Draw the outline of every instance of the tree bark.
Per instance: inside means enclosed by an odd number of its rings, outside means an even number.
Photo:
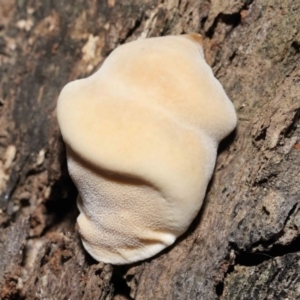
[[[123,0],[76,0],[72,1],[28,0],[0,0],[0,267],[0,299],[213,299],[300,299],[300,212],[299,207],[300,189],[300,0],[197,0]],[[203,208],[189,229],[174,245],[155,257],[140,263],[118,267],[95,262],[85,251],[81,245],[75,224],[78,213],[75,202],[77,192],[68,175],[64,147],[57,125],[55,107],[59,92],[67,82],[93,73],[112,50],[120,44],[143,37],[188,33],[197,31],[203,35],[205,56],[233,102],[238,115],[238,127],[220,146],[215,172],[209,187]]]

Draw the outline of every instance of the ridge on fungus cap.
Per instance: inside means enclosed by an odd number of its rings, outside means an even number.
[[[197,34],[161,37],[139,40],[122,45],[110,54],[97,72],[87,78],[74,81],[66,85],[60,94],[57,107],[58,121],[67,150],[69,172],[79,191],[79,195],[77,202],[80,212],[78,223],[84,247],[97,260],[117,264],[128,263],[144,259],[154,255],[174,242],[177,237],[184,233],[199,211],[205,195],[206,189],[214,168],[218,143],[235,128],[237,119],[234,108],[218,80],[214,76],[211,69],[204,59],[201,36]]]

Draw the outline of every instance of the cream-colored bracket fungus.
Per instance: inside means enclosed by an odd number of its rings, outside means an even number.
[[[197,34],[143,39],[128,43],[119,47],[111,53],[97,72],[85,79],[77,80],[66,85],[60,94],[57,107],[58,120],[63,138],[66,144],[69,172],[79,191],[77,202],[80,214],[77,220],[84,247],[96,260],[114,264],[126,264],[149,258],[174,243],[175,239],[186,231],[201,207],[208,183],[212,175],[215,163],[218,143],[235,128],[237,120],[234,108],[219,82],[214,76],[211,69],[205,61],[201,44],[201,37]]]

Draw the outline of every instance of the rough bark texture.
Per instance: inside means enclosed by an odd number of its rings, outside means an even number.
[[[0,299],[229,299],[300,299],[300,263],[300,175],[300,0],[210,0],[140,0],[89,0],[60,1],[40,0],[0,0],[0,261]],[[198,32],[204,36],[205,55],[235,106],[239,117],[238,129],[221,144],[214,177],[211,182],[203,208],[187,233],[171,247],[156,257],[132,266],[116,267],[95,262],[82,248],[76,229],[76,191],[67,174],[64,148],[59,132],[55,113],[56,99],[61,89],[68,81],[89,75],[98,68],[105,57],[118,45],[142,37],[187,33]]]

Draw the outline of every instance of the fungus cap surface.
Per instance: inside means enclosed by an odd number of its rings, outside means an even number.
[[[79,191],[77,203],[80,211],[78,222],[84,247],[96,260],[117,264],[130,263],[150,257],[173,243],[178,236],[184,233],[200,209],[206,189],[214,168],[218,143],[236,127],[236,116],[234,108],[220,84],[205,61],[199,35],[190,35],[160,37],[134,41],[119,47],[112,52],[97,72],[85,79],[77,80],[66,85],[60,94],[57,107],[58,120],[63,138],[67,146],[68,164],[69,172]]]

